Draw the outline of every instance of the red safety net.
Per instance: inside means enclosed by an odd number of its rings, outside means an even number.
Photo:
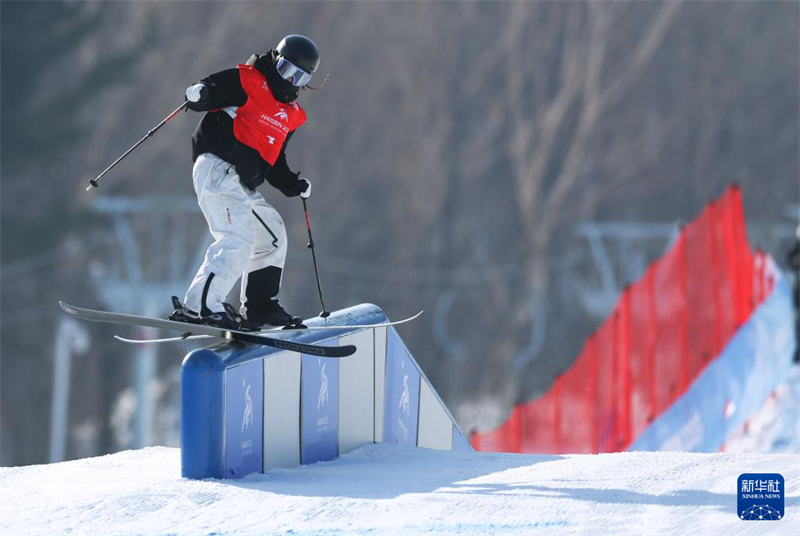
[[[752,251],[747,242],[741,189],[731,185],[720,198],[709,204],[695,220],[684,226],[674,242],[662,257],[649,266],[644,275],[624,291],[610,315],[589,339],[571,367],[556,379],[552,387],[535,400],[516,406],[507,420],[494,430],[472,434],[471,441],[476,450],[539,453],[593,453],[622,451],[640,435],[650,423],[684,393],[691,383],[719,353],[753,311],[772,291],[774,279],[767,254]]]
[[[588,352],[584,352],[572,366],[575,371],[572,375],[559,378],[559,396],[557,402],[560,406],[560,423],[558,423],[560,432],[558,448],[558,452],[585,453],[591,453],[595,442],[595,428],[585,426],[584,419],[593,412],[593,402],[595,395],[595,385],[587,382],[577,382],[573,380],[577,376],[588,378],[594,377],[594,356]],[[539,448],[529,452],[543,452]]]

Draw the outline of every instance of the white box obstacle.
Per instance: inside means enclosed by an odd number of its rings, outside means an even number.
[[[387,318],[377,305],[363,304],[331,314],[328,324],[345,326],[340,330],[276,333],[278,337],[303,343],[350,344],[357,346],[357,353],[345,358],[325,358],[259,346],[230,343],[194,350],[185,357],[182,369],[182,475],[189,478],[238,478],[251,473],[333,459],[365,444],[383,442],[446,450],[472,450],[468,442],[439,396],[393,327],[365,328],[360,325],[386,322]],[[322,319],[313,319],[308,325],[324,325]]]

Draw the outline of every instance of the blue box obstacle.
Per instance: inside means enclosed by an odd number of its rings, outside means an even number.
[[[345,326],[340,330],[276,333],[278,337],[305,343],[354,344],[358,349],[354,355],[341,359],[323,358],[259,346],[227,343],[192,351],[185,357],[182,368],[182,476],[189,478],[238,478],[254,472],[264,472],[277,467],[290,467],[332,459],[367,443],[384,442],[448,450],[471,450],[470,445],[429,381],[393,327],[365,328],[360,326],[385,322],[387,318],[377,306],[364,304],[331,314],[328,323]],[[308,325],[322,325],[322,319],[313,319]]]

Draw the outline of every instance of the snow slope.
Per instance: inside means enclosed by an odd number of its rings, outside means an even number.
[[[800,456],[793,454],[713,454],[645,452],[592,455],[551,456],[434,451],[381,444],[365,446],[335,461],[253,475],[239,481],[193,481],[180,479],[179,450],[160,447],[50,465],[0,469],[0,534],[415,534],[768,534],[800,534]],[[786,515],[782,521],[740,521],[736,513],[736,478],[743,472],[780,472],[786,480]]]

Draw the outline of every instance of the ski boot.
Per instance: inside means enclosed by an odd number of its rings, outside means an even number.
[[[286,329],[292,329],[305,328],[306,326],[302,324],[302,318],[288,313],[277,300],[271,300],[266,304],[260,304],[256,306],[249,306],[247,309],[247,321],[249,324],[264,327],[282,327]]]

